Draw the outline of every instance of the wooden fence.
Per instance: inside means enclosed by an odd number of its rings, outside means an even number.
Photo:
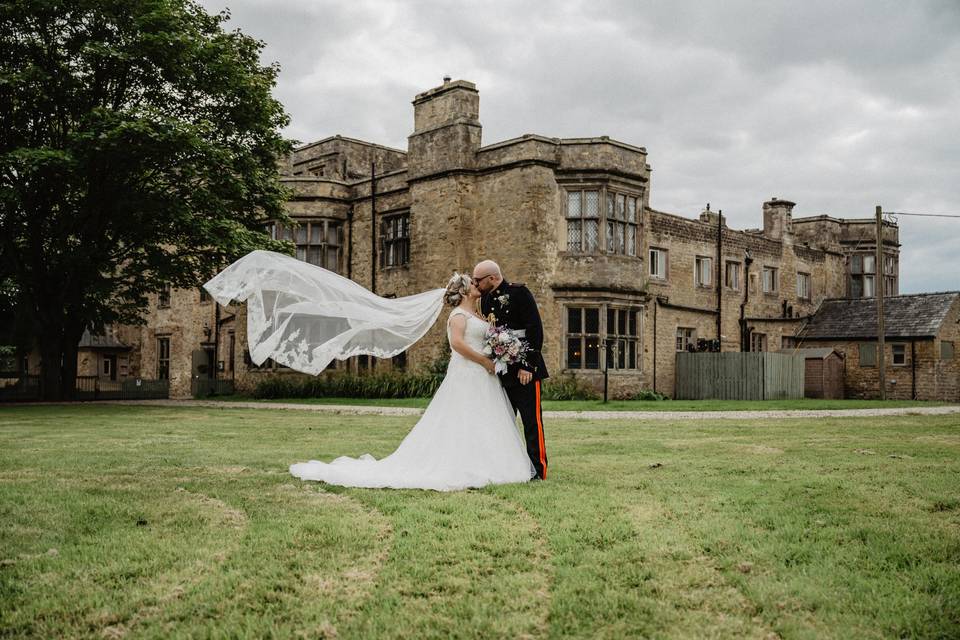
[[[169,380],[122,379],[118,381],[102,380],[95,376],[76,376],[76,400],[126,400],[149,399],[165,399],[169,397]]]
[[[165,399],[169,397],[169,380],[124,379],[116,381],[102,380],[95,376],[76,376],[76,400],[125,400],[148,399]],[[42,397],[39,376],[12,374],[0,374],[0,402],[15,401],[40,401]]]
[[[674,398],[679,399],[716,399],[747,400],[802,399],[804,395],[805,358],[801,355],[771,352],[726,352],[720,353],[698,352],[678,352],[676,359],[676,381]]]
[[[40,391],[40,377],[36,376],[13,374],[0,373],[0,402],[15,401],[32,401],[39,400],[41,396]]]

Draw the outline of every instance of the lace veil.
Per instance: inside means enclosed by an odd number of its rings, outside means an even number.
[[[401,298],[382,298],[350,280],[327,270],[279,253],[257,250],[244,256],[203,285],[221,305],[246,301],[248,342],[252,361],[259,365],[269,358],[303,373],[318,374],[333,360],[366,354],[382,358],[392,357],[407,349],[424,335],[436,320],[442,308],[444,289],[440,288]]]

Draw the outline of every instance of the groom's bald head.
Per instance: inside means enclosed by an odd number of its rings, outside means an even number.
[[[483,295],[497,288],[503,280],[502,272],[498,264],[491,260],[483,260],[474,267],[473,274],[473,282]]]

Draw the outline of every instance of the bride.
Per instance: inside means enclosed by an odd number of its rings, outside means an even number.
[[[386,358],[406,349],[430,328],[444,303],[453,308],[446,322],[451,355],[446,375],[422,416],[393,453],[377,461],[367,453],[358,458],[340,457],[328,463],[314,460],[290,465],[290,473],[299,478],[343,486],[379,488],[416,488],[450,491],[488,485],[529,481],[535,473],[515,423],[515,413],[494,371],[494,363],[482,353],[488,323],[475,312],[480,293],[468,275],[454,274],[446,288],[397,299],[380,298],[354,282],[323,269],[280,254],[260,250],[245,256],[204,285],[218,301],[248,300],[248,338],[252,361],[260,365],[268,356],[283,364],[307,373],[320,373],[333,358],[343,359],[362,352]]]

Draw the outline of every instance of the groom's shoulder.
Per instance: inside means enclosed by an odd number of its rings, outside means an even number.
[[[521,298],[527,298],[533,301],[533,295],[529,288],[522,282],[510,282],[506,289],[509,291],[520,294]]]

